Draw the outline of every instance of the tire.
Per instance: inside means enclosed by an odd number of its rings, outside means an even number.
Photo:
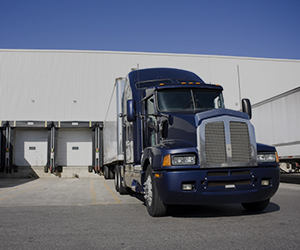
[[[105,179],[109,179],[109,169],[107,165],[105,165],[104,168],[103,173],[104,171],[104,177]]]
[[[145,195],[144,195],[146,207],[148,212],[150,216],[155,217],[163,216],[166,215],[167,210],[167,206],[162,202],[158,194],[158,192],[156,186],[154,182],[152,170],[151,166],[148,166],[146,173],[146,175],[144,185],[144,189]]]
[[[115,173],[112,167],[109,167],[108,170],[109,175],[108,173],[109,180],[110,179],[114,179],[115,177]]]
[[[115,167],[115,176],[114,181],[115,189],[118,193],[119,192],[118,181],[118,175],[119,167],[117,164]]]
[[[268,206],[269,202],[270,199],[266,199],[268,200],[258,201],[260,202],[246,203],[242,203],[242,205],[245,209],[246,210],[252,212],[258,212],[263,210]]]
[[[122,195],[130,193],[128,192],[128,188],[124,186],[123,186],[122,182],[121,171],[121,166],[117,165],[118,170],[117,173],[118,177],[117,178],[117,182],[118,192]]]

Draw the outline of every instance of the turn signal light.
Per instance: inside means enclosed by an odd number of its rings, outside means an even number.
[[[171,166],[171,156],[170,155],[166,155],[163,160],[163,166]]]

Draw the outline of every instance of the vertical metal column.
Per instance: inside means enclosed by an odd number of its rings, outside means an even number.
[[[5,130],[5,165],[6,173],[11,173],[12,161],[12,152],[13,148],[11,143],[12,137],[12,130],[8,123],[7,124]]]
[[[95,128],[95,150],[94,148],[95,152],[95,171],[96,173],[100,173],[99,155],[100,141],[99,135],[100,133],[99,125],[98,122]]]
[[[102,125],[97,122],[94,126],[93,133],[94,133],[93,140],[93,168],[95,172],[96,173],[100,173],[103,164],[102,161],[102,130],[101,132]],[[92,170],[93,169],[89,168],[89,172],[92,172]]]
[[[55,163],[55,127],[53,126],[51,126],[50,137],[50,169],[51,173],[55,171],[55,166],[56,168]]]
[[[99,152],[99,168],[102,169],[103,169],[103,123],[100,123],[99,126],[98,134],[99,142],[99,148],[98,146]]]
[[[48,158],[47,165],[45,168],[45,172],[49,172],[48,171],[49,168],[51,173],[52,173],[56,171],[57,165],[57,158],[56,160],[57,151],[56,147],[57,143],[57,135],[55,125],[53,122],[50,129],[48,132]]]

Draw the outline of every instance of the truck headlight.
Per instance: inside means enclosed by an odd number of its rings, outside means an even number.
[[[172,165],[195,165],[196,163],[196,156],[194,155],[175,155],[171,157],[172,159]]]
[[[260,162],[277,162],[277,159],[276,152],[267,152],[263,153],[258,153],[257,156],[257,161]]]

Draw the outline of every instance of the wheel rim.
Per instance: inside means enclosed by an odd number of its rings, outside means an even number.
[[[149,207],[150,206],[152,205],[153,194],[152,193],[152,181],[150,175],[148,175],[146,182],[144,184],[144,189],[145,193],[144,197],[146,201],[146,205],[147,203]]]

